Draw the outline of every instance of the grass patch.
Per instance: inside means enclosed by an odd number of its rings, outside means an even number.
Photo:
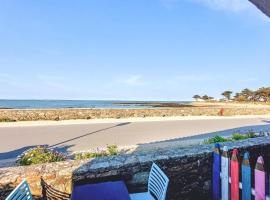
[[[66,160],[66,157],[62,154],[58,152],[42,147],[37,147],[28,150],[19,156],[16,162],[18,165],[23,166],[37,164],[48,163],[62,161]]]
[[[91,152],[79,153],[75,154],[74,159],[77,160],[81,160],[85,159],[101,157],[110,156],[118,155],[119,153],[118,146],[116,145],[108,145],[106,150],[103,150],[95,152]]]
[[[223,143],[223,142],[236,141],[242,140],[250,138],[252,138],[256,137],[254,132],[250,131],[244,134],[238,133],[233,133],[231,137],[225,137],[219,136],[217,135],[211,138],[206,139],[203,143],[206,144]]]

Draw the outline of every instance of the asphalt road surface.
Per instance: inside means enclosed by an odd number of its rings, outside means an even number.
[[[178,120],[146,121],[117,121],[108,123],[68,124],[43,125],[23,126],[14,126],[6,127],[0,125],[0,164],[11,159],[13,159],[26,149],[39,145],[47,145],[60,151],[68,153],[80,150],[85,150],[100,147],[106,147],[106,145],[115,144],[119,146],[140,145],[148,143],[155,144],[160,144],[172,141],[177,141],[187,145],[191,141],[199,141],[216,134],[225,135],[229,135],[235,131],[246,131],[250,130],[259,131],[270,131],[270,118],[253,117],[251,118],[234,118],[200,119]]]

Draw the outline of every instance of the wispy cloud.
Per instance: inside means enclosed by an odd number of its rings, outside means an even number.
[[[143,79],[141,75],[134,75],[130,76],[126,79],[125,79],[117,82],[123,83],[130,86],[141,86],[146,84],[146,83]]]
[[[256,10],[248,0],[185,0],[187,2],[198,3],[208,7],[215,10],[222,10],[226,11],[237,12],[249,10]],[[177,4],[178,3],[182,3],[180,2],[184,0],[161,0],[159,1],[167,8],[171,8]]]
[[[167,8],[167,9],[171,9],[175,7],[179,1],[180,0],[159,0],[163,6]]]
[[[208,81],[214,79],[211,77],[206,75],[192,74],[185,74],[187,75],[182,75],[176,76],[176,80],[181,81],[189,82],[192,81],[192,82],[195,81]]]
[[[246,0],[187,0],[189,1],[203,4],[213,9],[220,10],[224,10],[236,12],[252,9],[252,5]]]

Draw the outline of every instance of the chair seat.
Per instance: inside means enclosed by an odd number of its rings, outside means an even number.
[[[143,193],[138,193],[130,194],[130,196],[131,200],[156,200],[147,192]]]

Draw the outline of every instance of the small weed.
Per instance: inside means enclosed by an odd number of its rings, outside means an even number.
[[[116,145],[108,145],[106,150],[103,150],[95,152],[91,152],[79,153],[75,154],[74,159],[77,160],[81,160],[85,159],[101,157],[110,156],[118,155],[119,153],[118,146]]]

